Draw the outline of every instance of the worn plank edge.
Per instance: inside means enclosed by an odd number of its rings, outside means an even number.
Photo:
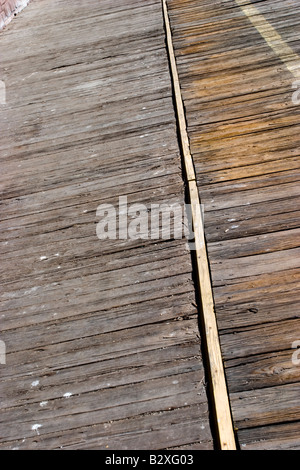
[[[213,402],[213,413],[215,418],[218,443],[221,450],[236,450],[236,444],[233,424],[227,387],[220,345],[217,323],[215,314],[211,281],[204,231],[199,195],[197,186],[194,166],[189,143],[186,120],[181,91],[173,44],[172,35],[168,13],[167,0],[162,0],[163,13],[166,33],[166,38],[175,98],[175,109],[177,116],[179,131],[179,136],[182,149],[184,167],[187,183],[188,193],[192,209],[193,226],[195,235],[195,252],[196,258],[197,276],[196,280],[200,294],[200,303],[202,307],[202,318],[204,338],[203,339],[206,345],[208,365],[208,374]]]

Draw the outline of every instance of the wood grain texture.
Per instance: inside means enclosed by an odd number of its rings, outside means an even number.
[[[36,0],[0,34],[1,77],[7,84],[7,105],[1,108],[1,274],[1,338],[7,345],[7,364],[1,367],[0,394],[1,408],[0,449],[160,449],[196,445],[203,449],[213,449],[213,441],[198,326],[198,312],[193,281],[191,257],[185,240],[177,240],[172,237],[156,240],[99,240],[96,235],[97,207],[103,203],[117,205],[120,196],[128,196],[128,204],[175,203],[184,204],[184,190],[161,5],[160,0],[88,0],[82,7],[82,1]]]
[[[299,29],[300,13],[298,2],[270,0],[256,3],[252,9],[251,2],[220,1],[168,0],[168,4],[179,76],[187,120],[187,127],[201,202],[204,206],[205,229],[213,288],[214,300],[234,420],[241,449],[246,448],[294,448],[299,437],[299,412],[300,368],[293,360],[293,343],[300,338],[299,315],[299,124],[299,108],[292,102],[294,76],[289,66],[300,66],[299,43],[295,33]],[[249,18],[237,3],[249,5],[248,14],[256,10],[263,16],[264,31],[254,26],[260,17]],[[269,47],[275,30],[281,39],[278,47]],[[293,56],[287,57],[284,51],[293,50]],[[268,41],[261,33],[269,31]]]

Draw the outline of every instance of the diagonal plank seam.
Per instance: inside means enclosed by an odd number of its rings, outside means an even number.
[[[175,110],[177,117],[184,169],[187,182],[188,194],[192,210],[192,216],[195,239],[196,282],[200,295],[199,303],[202,310],[201,322],[203,326],[204,342],[206,346],[208,373],[212,398],[213,412],[216,423],[216,429],[219,447],[223,450],[236,450],[236,444],[226,381],[215,312],[210,274],[199,195],[198,191],[194,166],[190,148],[185,114],[175,56],[166,0],[162,0],[163,12],[166,34],[166,38],[175,98]]]
[[[300,58],[281,36],[278,32],[267,20],[254,5],[250,4],[248,0],[235,0],[236,4],[240,7],[243,12],[248,18],[252,24],[269,46],[285,65],[289,72],[297,78],[300,79]]]

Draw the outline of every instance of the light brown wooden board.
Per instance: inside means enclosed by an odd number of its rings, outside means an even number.
[[[220,346],[219,336],[213,302],[213,294],[206,247],[204,229],[193,159],[190,150],[189,139],[187,131],[187,125],[181,91],[173,44],[171,27],[168,13],[167,2],[163,1],[163,10],[167,40],[167,44],[172,78],[179,134],[182,151],[183,167],[187,185],[188,199],[191,206],[193,229],[195,234],[194,251],[196,284],[199,292],[199,303],[201,307],[200,321],[202,325],[202,333],[205,345],[210,389],[212,400],[212,405],[216,427],[218,447],[222,450],[237,450],[229,401]]]

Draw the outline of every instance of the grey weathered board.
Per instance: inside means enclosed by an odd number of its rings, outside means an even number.
[[[5,341],[7,350],[6,365],[0,365],[0,398],[1,406],[0,449],[142,449],[183,448],[212,449],[213,445],[203,365],[201,356],[191,259],[185,240],[99,240],[96,235],[96,209],[101,203],[117,204],[119,196],[128,196],[128,203],[184,203],[184,190],[160,0],[89,0],[85,2],[70,0],[32,0],[27,8],[0,35],[0,79],[6,83],[7,103],[0,108],[1,204],[1,340]]]
[[[300,436],[299,427],[300,369],[299,362],[292,360],[295,349],[291,346],[300,339],[299,298],[299,258],[300,175],[299,145],[300,141],[299,106],[292,101],[296,79],[287,66],[289,54],[279,58],[238,4],[243,2],[210,0],[168,0],[168,5],[183,97],[186,110],[191,149],[194,160],[200,197],[205,210],[205,232],[207,240],[215,303],[233,415],[241,449],[299,449]],[[300,6],[298,1],[267,0],[263,2],[244,2],[257,9],[255,22],[259,21],[265,26],[265,34],[274,29],[299,58],[292,63],[300,69]],[[270,27],[266,27],[260,15],[264,15]]]

